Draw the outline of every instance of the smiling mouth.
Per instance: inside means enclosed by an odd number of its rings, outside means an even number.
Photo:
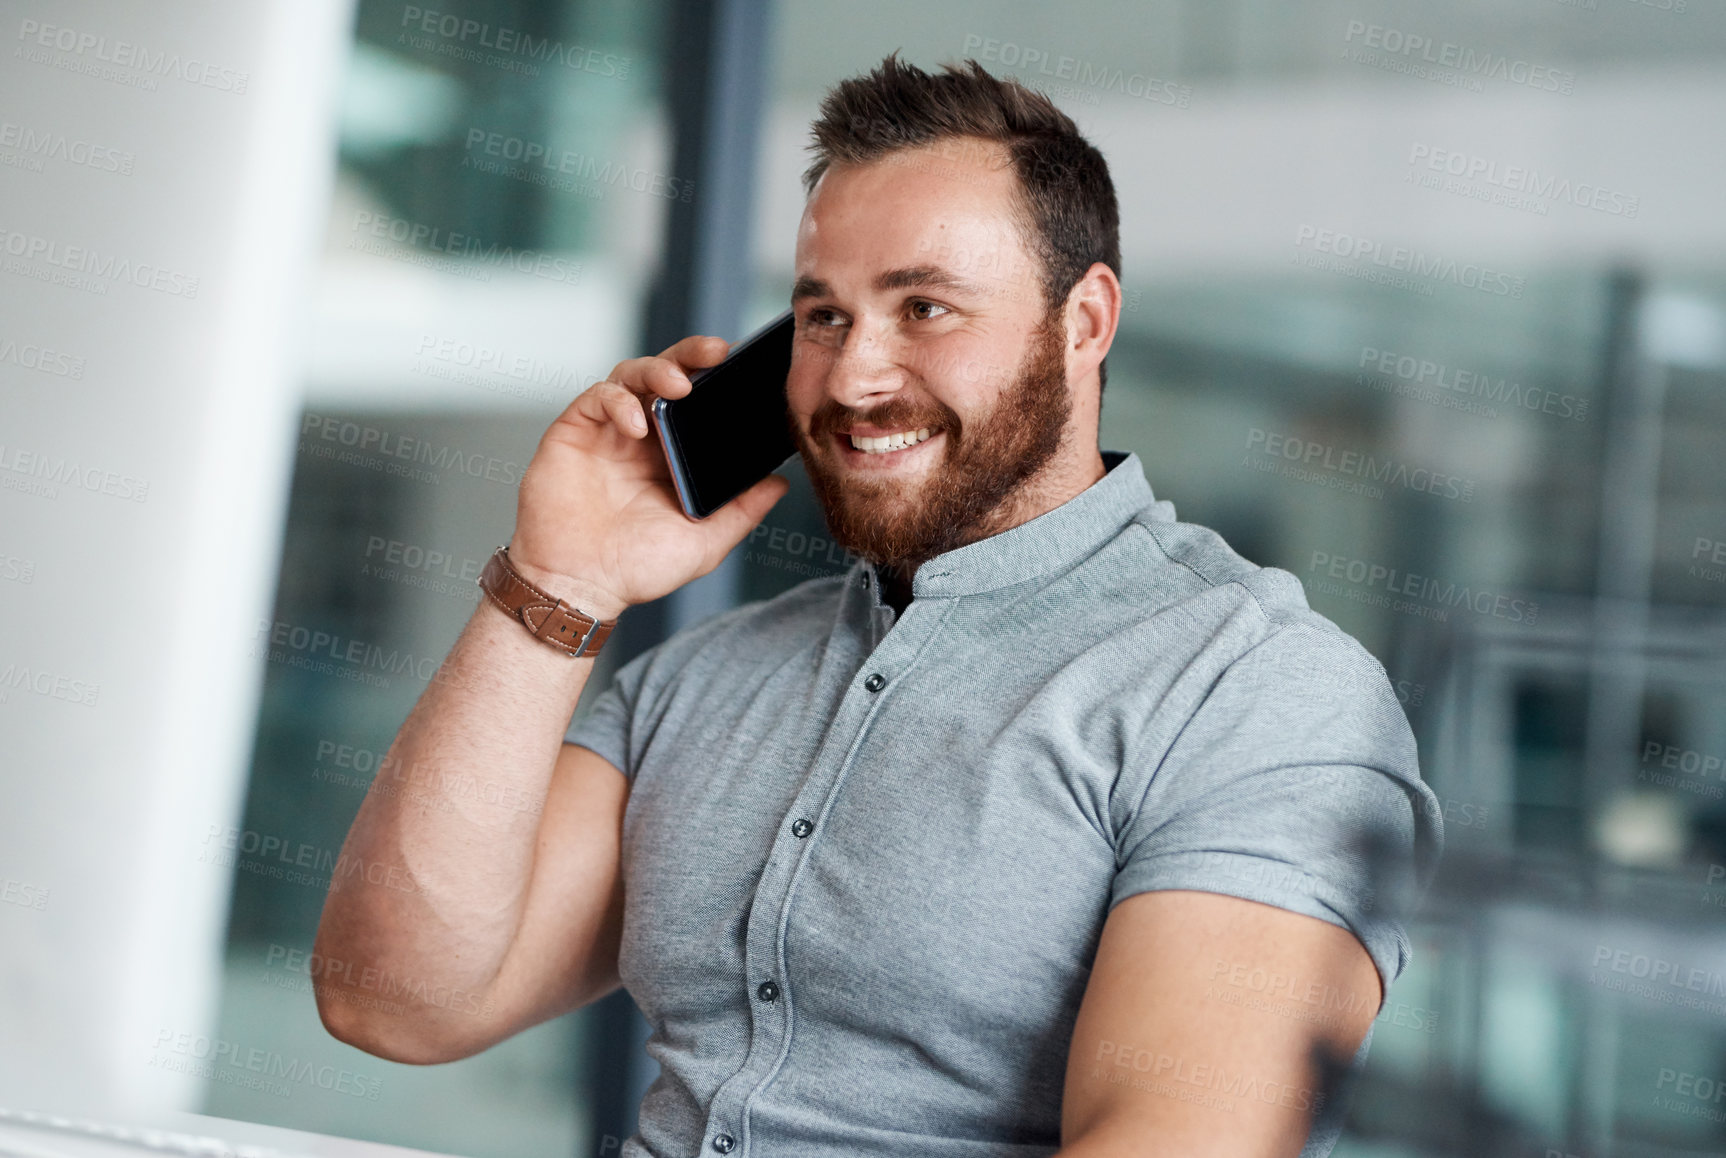
[[[916,445],[931,437],[932,429],[927,427],[914,430],[895,432],[884,436],[872,437],[853,434],[849,435],[850,444],[853,448],[866,454],[879,454],[888,453]]]

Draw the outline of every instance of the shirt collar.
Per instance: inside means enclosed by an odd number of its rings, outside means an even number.
[[[1072,565],[1098,550],[1148,506],[1147,517],[1161,521],[1174,521],[1173,503],[1155,498],[1136,453],[1104,450],[1101,454],[1106,474],[1084,491],[1058,507],[1010,529],[932,557],[918,569],[913,579],[913,599],[977,594],[1026,581]],[[874,590],[880,591],[880,571],[870,563],[859,564],[874,573]]]

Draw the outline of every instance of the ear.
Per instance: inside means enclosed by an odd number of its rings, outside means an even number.
[[[1120,283],[1112,270],[1105,263],[1094,262],[1070,291],[1064,310],[1067,335],[1067,365],[1068,381],[1076,383],[1088,381],[1097,375],[1098,368],[1109,351],[1117,331],[1123,299]]]

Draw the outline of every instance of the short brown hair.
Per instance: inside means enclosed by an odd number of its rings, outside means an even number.
[[[896,51],[871,73],[839,82],[825,97],[812,130],[814,160],[802,177],[808,194],[833,162],[868,163],[896,151],[969,136],[1005,145],[1017,175],[1025,211],[1020,226],[1029,247],[1043,265],[1042,287],[1047,310],[1059,308],[1092,263],[1103,262],[1120,278],[1119,209],[1113,184],[1103,155],[1081,135],[1073,121],[1044,95],[1010,78],[996,79],[973,58],[933,74],[898,59]]]

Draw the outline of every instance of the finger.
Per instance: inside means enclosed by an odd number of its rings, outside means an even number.
[[[769,511],[789,489],[791,483],[782,475],[771,473],[718,509],[705,521],[720,545],[719,557],[727,553],[753,528],[764,518]]]
[[[641,409],[635,395],[621,384],[611,381],[604,381],[594,385],[577,397],[571,408],[575,413],[592,422],[602,424],[612,423],[627,431],[632,428],[626,417],[632,408],[638,414]]]
[[[644,407],[645,400],[623,387],[603,391],[601,399],[605,414],[614,425],[632,438],[642,438],[648,433],[649,423]]]
[[[610,379],[639,395],[677,398],[687,394],[691,387],[691,380],[688,372],[672,359],[660,356],[644,357],[621,362],[614,370]]]
[[[670,398],[682,397],[691,388],[691,372],[707,368],[723,360],[730,347],[724,340],[714,337],[692,336],[675,344],[659,355],[638,357],[619,363],[609,377],[638,393],[648,393]]]
[[[661,357],[670,359],[687,368],[697,369],[715,365],[725,357],[729,350],[729,344],[719,337],[695,335],[683,339],[662,352]]]

